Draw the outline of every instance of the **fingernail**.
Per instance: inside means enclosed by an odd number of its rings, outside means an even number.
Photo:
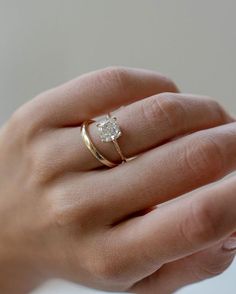
[[[232,236],[230,237],[225,241],[223,245],[223,249],[227,250],[228,251],[232,251],[236,250],[236,236]]]

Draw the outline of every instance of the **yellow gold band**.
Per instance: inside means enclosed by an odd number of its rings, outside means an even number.
[[[123,163],[128,161],[126,157],[124,156],[118,143],[117,140],[114,140],[112,141],[114,145],[116,150],[121,158],[121,159]]]

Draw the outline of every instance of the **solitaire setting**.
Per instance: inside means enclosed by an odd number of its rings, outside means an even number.
[[[128,160],[124,155],[120,147],[117,139],[122,135],[122,133],[117,121],[116,117],[112,117],[109,112],[105,119],[101,120],[101,121],[96,123],[96,127],[98,132],[98,134],[102,142],[107,142],[107,143],[111,142],[115,148],[121,160],[119,163],[113,162],[111,161],[98,150],[92,141],[89,134],[88,129],[88,128],[90,124],[95,122],[96,121],[89,119],[91,120],[84,121],[81,126],[81,134],[83,141],[88,149],[96,159],[102,163],[104,165],[110,168],[114,167],[120,164],[122,164],[128,161]]]
[[[96,124],[100,138],[102,142],[112,142],[122,161],[122,163],[127,161],[126,157],[123,154],[117,140],[122,134],[122,133],[118,124],[116,117],[112,117],[109,112],[104,120],[102,120]]]
[[[116,117],[112,117],[108,115],[107,117],[98,123],[96,124],[100,138],[102,142],[112,142],[118,139],[121,135],[122,134],[119,126],[117,122],[117,121]]]

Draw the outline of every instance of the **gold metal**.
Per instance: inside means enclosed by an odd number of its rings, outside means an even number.
[[[128,160],[124,155],[121,149],[117,140],[112,140],[112,141],[114,145],[116,150],[121,158],[122,162],[123,163],[128,162]],[[112,117],[110,113],[109,114],[108,112],[107,117],[110,118]],[[113,118],[116,120],[116,117]]]
[[[127,158],[124,156],[118,143],[117,140],[114,140],[112,141],[114,145],[116,150],[120,156],[122,161],[122,163],[127,162]]]
[[[111,168],[116,166],[119,165],[113,162],[112,162],[103,156],[97,149],[91,140],[87,130],[89,124],[90,124],[95,121],[93,120],[88,120],[83,123],[81,127],[81,135],[84,142],[86,146],[96,159],[102,163],[104,165]]]

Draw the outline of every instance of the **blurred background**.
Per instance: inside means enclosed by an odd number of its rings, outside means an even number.
[[[235,56],[236,48],[236,1],[230,0],[180,0],[176,1],[164,0],[98,0],[42,0],[38,1],[26,0],[0,0],[0,124],[2,124],[17,107],[30,99],[38,93],[55,86],[82,73],[111,65],[121,65],[153,69],[161,72],[173,78],[183,92],[197,93],[212,96],[224,104],[227,109],[236,114],[236,60]],[[216,294],[221,293],[232,294],[236,293],[236,262],[228,271],[219,277],[179,290],[180,294],[190,294],[201,293]],[[63,281],[53,281],[36,290],[33,294],[52,294],[97,293]]]

